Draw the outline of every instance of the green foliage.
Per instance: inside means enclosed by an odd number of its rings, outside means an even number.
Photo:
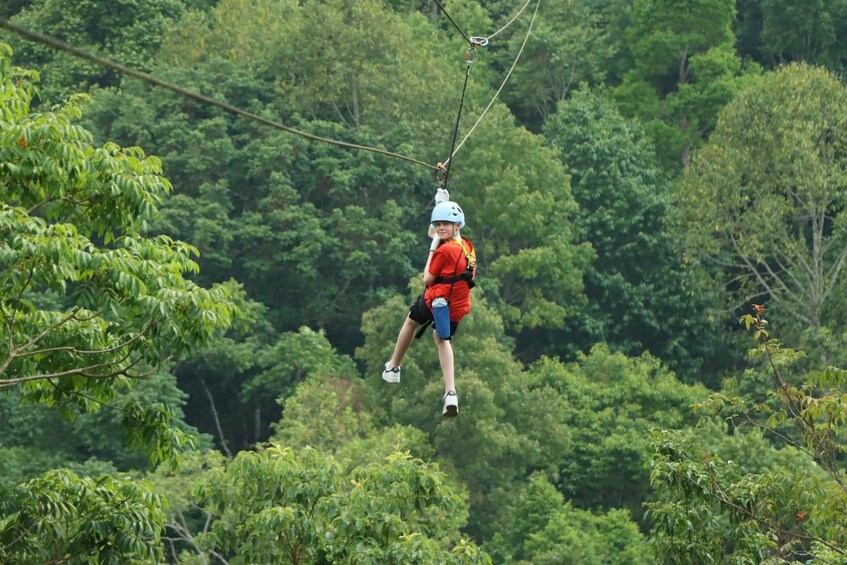
[[[636,517],[641,517],[641,503],[648,498],[649,459],[652,453],[647,432],[650,428],[679,429],[695,422],[690,405],[706,397],[703,387],[683,385],[656,359],[646,354],[632,360],[598,345],[590,353],[567,365],[548,359],[543,359],[531,367],[527,376],[531,381],[531,388],[545,388],[548,395],[558,395],[568,407],[561,419],[572,435],[569,448],[557,461],[557,484],[562,492],[580,508],[626,508]]]
[[[110,143],[98,148],[91,144],[91,134],[75,123],[81,115],[76,99],[49,113],[31,113],[34,75],[11,66],[9,47],[3,47],[0,67],[3,95],[0,108],[0,188],[3,192],[0,221],[3,290],[0,294],[3,351],[0,355],[0,388],[22,387],[24,400],[58,407],[67,416],[98,409],[100,403],[108,402],[132,379],[154,373],[171,357],[184,355],[194,346],[209,340],[217,329],[228,326],[236,312],[224,288],[202,289],[185,277],[197,271],[193,247],[164,236],[145,236],[144,227],[170,188],[157,159],[145,156],[139,148],[123,149]],[[173,449],[186,442],[180,431],[166,432],[172,413],[170,408],[124,407],[140,442],[154,448],[150,455],[156,460],[173,457]],[[36,297],[45,290],[55,293],[60,299],[46,302]]]
[[[605,514],[596,514],[585,510],[575,509],[570,502],[566,502],[562,496],[543,474],[535,474],[513,495],[513,499],[501,516],[497,534],[491,544],[492,557],[500,562],[533,564],[538,563],[551,564],[555,563],[620,564],[652,563],[652,553],[648,544],[626,511],[612,510]]]
[[[155,492],[167,500],[165,528],[163,539],[167,545],[169,555],[175,561],[183,563],[205,562],[207,553],[196,544],[195,535],[207,533],[213,517],[210,511],[201,505],[194,495],[195,488],[209,470],[224,468],[226,461],[223,456],[215,451],[194,451],[185,455],[178,468],[160,466],[153,472],[148,475],[147,479]],[[210,552],[209,556],[216,559],[220,556]]]
[[[786,559],[843,560],[843,371],[835,368],[847,313],[839,250],[844,249],[840,165],[841,92],[832,78],[794,67],[760,78],[716,119],[756,67],[735,54],[732,1],[600,0],[544,4],[518,68],[496,102],[453,158],[449,189],[469,215],[468,234],[479,249],[480,288],[454,342],[462,417],[452,422],[439,418],[442,382],[434,348],[416,343],[403,363],[403,388],[387,387],[377,377],[411,299],[417,295],[433,179],[409,163],[292,136],[34,45],[18,50],[44,71],[44,100],[53,101],[95,84],[92,100],[75,98],[49,112],[33,113],[37,73],[12,68],[4,46],[0,90],[0,258],[6,355],[0,354],[0,421],[0,506],[74,498],[52,483],[97,485],[64,470],[18,485],[53,466],[94,477],[151,465],[125,447],[125,435],[157,464],[191,443],[178,409],[187,394],[190,421],[215,432],[225,453],[192,454],[182,469],[160,467],[149,477],[172,506],[142,499],[132,518],[139,546],[74,510],[60,524],[81,528],[79,535],[27,527],[21,513],[0,513],[0,561],[152,562],[167,559],[185,562],[489,562],[467,534],[490,547],[497,561],[521,563],[635,563],[651,561],[636,524],[648,499],[659,558],[671,562],[745,562]],[[25,25],[255,113],[326,137],[392,150],[433,164],[446,156],[465,69],[463,40],[430,1],[173,0],[104,2],[84,0],[73,14],[58,0],[14,1],[0,9]],[[811,347],[805,360],[773,338],[763,325],[756,355],[780,371],[774,394],[762,400],[764,370],[747,370],[704,403],[705,390],[681,385],[673,376],[714,385],[733,356],[721,337],[720,290],[742,270],[767,278],[769,270],[801,281],[802,268],[783,268],[785,256],[829,269],[828,277],[775,292],[772,307],[816,315],[815,323],[790,329]],[[766,65],[797,58],[840,67],[843,8],[835,2],[785,7],[775,0],[739,1],[739,48]],[[477,56],[458,133],[463,136],[488,104],[522,41],[532,8]],[[456,0],[446,8],[471,35],[492,32],[514,15],[515,2]],[[693,402],[792,441],[794,448],[774,450],[764,434],[704,422],[689,432]],[[667,181],[710,134],[715,142],[696,154],[677,201],[667,205]],[[808,208],[786,204],[813,185],[825,212],[816,225]],[[658,428],[652,487],[649,491],[647,429]],[[601,96],[575,86],[605,82],[623,117]],[[49,504],[27,507],[32,520],[57,520]],[[237,453],[270,435],[285,446]],[[729,284],[735,306],[759,291]],[[829,296],[814,305],[786,300],[786,289],[797,296]],[[674,237],[689,251],[683,268],[670,245]],[[354,349],[369,378],[359,379],[349,355]],[[667,208],[680,208],[673,233],[664,222]],[[106,483],[100,499],[131,484]],[[817,358],[824,369],[798,377]],[[803,254],[819,237],[823,254]],[[518,124],[544,132],[551,147]],[[119,508],[103,520],[123,524]],[[730,266],[706,272],[713,258]],[[396,294],[412,278],[408,295]]]
[[[238,556],[250,562],[410,562],[486,563],[491,561],[470,542],[463,540],[449,552],[441,544],[457,536],[457,532],[444,532],[439,524],[446,515],[460,511],[458,498],[445,486],[440,472],[420,461],[399,453],[389,456],[384,462],[354,469],[349,475],[342,474],[336,461],[309,448],[297,452],[276,445],[257,453],[242,452],[224,469],[213,469],[197,488],[200,499],[218,514],[210,532],[198,537],[198,544],[203,548]]]
[[[74,564],[95,563],[147,563],[161,561],[160,537],[165,518],[162,499],[151,491],[148,485],[139,481],[105,476],[97,480],[79,476],[69,470],[54,470],[12,489],[0,489],[0,560],[12,563],[39,563],[58,562]]]
[[[306,327],[301,327],[299,331],[283,334],[278,341],[259,353],[256,362],[264,370],[242,386],[241,396],[246,403],[260,403],[290,396],[295,386],[311,374],[334,375],[351,375],[355,373],[355,367],[351,359],[336,352],[322,332],[315,332]]]
[[[529,469],[554,468],[570,441],[570,431],[561,424],[567,409],[560,398],[541,388],[533,390],[528,387],[520,366],[511,355],[509,339],[504,336],[503,322],[486,303],[484,294],[475,289],[473,310],[462,321],[458,334],[453,338],[457,389],[463,414],[457,422],[443,421],[440,414],[443,385],[436,351],[428,335],[413,344],[403,361],[403,388],[387,387],[378,379],[365,380],[366,398],[372,399],[375,424],[389,422],[422,430],[431,440],[432,445],[456,478],[468,486],[471,502],[471,533],[479,540],[492,535],[493,520],[509,490]],[[366,344],[357,351],[357,357],[368,369],[368,374],[376,376],[392,350],[399,325],[408,312],[408,301],[395,296],[383,306],[364,313],[362,328]]]
[[[73,419],[64,418],[57,410],[47,406],[22,402],[23,390],[11,388],[0,394],[0,419],[6,424],[0,435],[0,484],[11,487],[53,468],[65,467],[85,476],[98,476],[115,472],[142,469],[162,459],[173,461],[187,447],[196,444],[195,430],[184,424],[181,409],[185,395],[176,387],[176,379],[170,375],[156,374],[137,382],[128,390],[119,390],[107,406],[93,403],[91,412],[80,413],[72,412]]]
[[[248,444],[257,441],[267,428],[266,414],[261,411],[261,406],[244,404],[241,398],[242,385],[261,370],[256,361],[261,352],[278,337],[266,318],[267,310],[262,304],[248,299],[244,287],[232,280],[225,284],[242,315],[224,332],[219,332],[206,346],[195,348],[190,358],[183,360],[176,364],[174,372],[178,379],[179,388],[184,391],[187,398],[185,405],[186,418],[199,428],[215,436],[224,452],[229,446],[238,451]],[[254,421],[253,429],[247,428],[246,421]],[[278,414],[278,410],[274,407],[272,414]]]
[[[168,202],[154,226],[174,237],[195,242],[200,252],[201,284],[233,277],[242,282],[251,299],[265,303],[269,320],[281,331],[293,331],[303,325],[326,329],[334,344],[351,350],[357,326],[348,322],[359,317],[362,305],[378,303],[380,291],[407,279],[414,271],[409,256],[414,240],[404,227],[424,224],[417,210],[411,215],[388,196],[406,200],[421,192],[418,179],[398,166],[380,167],[373,157],[362,157],[349,150],[323,144],[294,144],[290,136],[259,129],[253,123],[223,117],[205,108],[192,109],[197,118],[175,110],[173,97],[128,84],[124,95],[101,94],[95,103],[96,122],[109,124],[109,131],[131,142],[154,144],[180,195]],[[173,80],[219,91],[218,97],[245,106],[270,104],[273,97],[255,77],[248,80],[232,63],[210,68],[209,74],[172,71]],[[372,146],[380,143],[364,128],[354,133],[340,126],[314,124],[307,127],[323,135]],[[138,115],[150,116],[143,125],[138,123]],[[190,128],[189,118],[201,123]]]
[[[571,179],[571,184],[579,209],[575,216],[575,231],[588,240],[596,252],[596,259],[585,275],[587,305],[568,324],[568,340],[554,334],[547,339],[535,334],[531,341],[548,356],[557,353],[571,358],[575,351],[586,351],[596,342],[606,342],[614,349],[635,356],[646,350],[660,358],[686,380],[703,380],[702,365],[722,365],[724,349],[718,328],[688,314],[706,308],[710,301],[710,289],[694,287],[679,258],[665,224],[670,186],[661,173],[652,145],[643,129],[636,123],[626,120],[602,94],[583,89],[574,93],[545,124],[545,136],[549,144],[557,149]],[[533,351],[532,343],[521,342],[522,351]]]
[[[566,174],[552,150],[544,147],[540,138],[514,125],[514,118],[501,106],[494,106],[486,115],[486,120],[479,125],[463,156],[467,169],[454,181],[454,196],[464,207],[471,238],[477,247],[482,273],[492,279],[497,292],[488,296],[512,332],[535,328],[559,329],[584,300],[582,275],[592,256],[591,246],[579,242],[571,224],[577,208]]]
[[[636,3],[633,26],[629,31],[632,50],[635,56],[636,64],[647,76],[671,80],[670,84],[685,82],[685,76],[680,75],[688,70],[679,63],[687,63],[686,58],[704,52],[713,47],[733,42],[731,24],[734,14],[733,5],[725,0],[694,0],[678,3],[668,0],[642,0]]]
[[[349,323],[419,269],[413,250],[420,242],[434,185],[430,176],[401,162],[278,133],[206,107],[175,101],[173,95],[125,81],[123,93],[101,93],[94,102],[97,127],[125,142],[152,145],[181,196],[166,207],[161,227],[174,237],[198,243],[207,283],[231,275],[243,282],[251,297],[267,305],[272,323],[282,331],[304,326],[325,329],[333,345],[349,352],[362,338]],[[443,38],[423,17],[400,18],[375,2],[343,3],[247,3],[234,0],[220,3],[210,15],[193,14],[182,22],[182,33],[172,35],[165,59],[174,64],[161,70],[162,76],[241,107],[260,108],[288,124],[333,139],[389,149],[434,163],[443,159],[454,121],[462,68],[446,53]],[[503,312],[516,327],[558,327],[581,297],[581,274],[589,250],[575,246],[567,225],[574,208],[561,168],[545,152],[538,139],[517,127],[502,104],[492,107],[461,154],[462,165],[452,177],[454,194],[472,217],[468,234],[482,245],[480,272],[493,277],[501,288]],[[466,120],[478,115],[493,94],[487,85],[472,81],[467,92]],[[516,223],[507,203],[516,201],[532,220]],[[256,42],[254,21],[269,40]],[[416,41],[397,44],[393,37],[414,37]],[[469,8],[468,17],[486,19]],[[381,36],[393,49],[382,49]]]
[[[741,64],[735,51],[732,24],[735,13],[733,0],[694,0],[683,2],[668,0],[642,0],[635,3],[631,21],[625,30],[626,44],[634,64],[624,73],[622,84],[614,93],[625,114],[643,120],[649,133],[653,135],[658,155],[666,169],[674,172],[687,164],[690,148],[697,146],[714,125],[716,113],[734,94],[736,77],[741,73]]]
[[[383,386],[379,379],[366,381],[367,398],[375,400],[377,415],[381,407],[388,412],[387,421],[421,428],[433,438],[433,444],[460,480],[467,484],[472,503],[470,527],[477,539],[490,539],[496,532],[496,520],[512,492],[533,470],[546,469],[557,485],[579,508],[626,508],[637,517],[648,492],[648,465],[651,452],[646,433],[650,427],[661,426],[675,429],[693,423],[694,417],[689,405],[705,397],[705,389],[682,385],[656,359],[646,355],[633,360],[599,347],[570,365],[549,358],[521,371],[502,338],[502,322],[487,308],[482,295],[475,295],[474,307],[455,338],[456,382],[462,413],[459,422],[439,422],[438,408],[442,387],[435,349],[415,342],[403,362],[403,391]],[[367,342],[356,354],[374,376],[390,353],[397,330],[397,313],[405,315],[404,301],[397,299],[367,313],[362,323]]]
[[[293,394],[280,398],[279,402],[284,405],[283,418],[272,426],[276,431],[271,440],[286,446],[297,448],[311,446],[325,453],[335,453],[350,442],[367,435],[372,431],[371,416],[364,398],[363,386],[356,380],[320,375],[314,375],[298,386]]]
[[[10,18],[16,14],[25,6],[29,3],[29,0],[10,0],[5,2],[0,10],[0,17],[6,18]]]
[[[177,369],[180,385],[190,397],[186,410],[200,428],[214,432],[223,449],[237,451],[268,438],[270,426],[280,418],[280,407],[276,400],[290,396],[298,385],[311,375],[346,377],[356,374],[356,369],[351,359],[333,348],[324,332],[302,327],[297,331],[276,334],[265,318],[265,308],[253,301],[246,301],[245,306],[253,310],[251,327],[242,328],[217,338],[212,346],[196,350],[191,359],[179,364]]]
[[[78,0],[71,10],[63,0],[31,0],[14,17],[15,23],[29,29],[64,41],[80,49],[113,59],[119,63],[138,70],[148,70],[150,62],[163,42],[168,25],[178,18],[192,0],[125,0],[115,3],[96,0]],[[6,38],[20,55],[21,63],[41,70],[45,80],[44,99],[50,104],[59,103],[77,92],[84,92],[94,85],[104,86],[117,84],[118,80],[114,72],[38,43],[26,42],[15,36]]]
[[[735,439],[717,442],[708,422],[693,432],[655,432],[651,480],[660,498],[649,506],[655,529],[655,542],[661,556],[686,556],[696,562],[789,561],[800,558],[845,560],[845,547],[843,506],[847,497],[841,455],[844,450],[843,422],[847,421],[847,403],[844,390],[846,371],[834,368],[810,372],[804,386],[792,386],[783,378],[783,371],[800,357],[796,351],[785,348],[768,333],[760,305],[755,315],[741,318],[758,343],[750,357],[764,362],[773,376],[772,390],[777,402],[756,405],[740,398],[715,395],[706,406],[730,419],[737,426],[751,426],[752,434],[737,430]],[[786,447],[777,450],[762,441],[762,431]]]
[[[763,561],[783,553],[768,530],[769,523],[759,525],[757,518],[775,513],[783,519],[775,525],[780,530],[773,532],[789,536],[800,531],[789,510],[783,513],[784,503],[804,493],[792,488],[794,478],[784,473],[762,474],[744,474],[734,461],[724,461],[719,455],[697,449],[683,433],[669,432],[657,435],[651,480],[661,494],[659,500],[648,505],[655,529],[653,538],[659,554],[665,558],[678,558],[694,563]]]
[[[608,20],[612,9],[604,9],[603,3],[567,2],[542,3],[531,33],[509,81],[509,87],[504,92],[504,98],[519,121],[534,131],[538,131],[555,112],[558,103],[567,99],[580,84],[600,85],[606,80],[610,61],[614,56],[616,49],[609,36]],[[509,29],[508,48],[496,53],[499,72],[505,73],[514,61],[524,41],[534,6],[533,2]],[[491,41],[494,46],[503,41],[502,35]],[[515,11],[515,5],[509,4],[509,9]],[[510,19],[515,14],[507,14]]]
[[[838,1],[786,2],[779,0],[761,0],[758,4],[760,8],[761,35],[759,48],[767,61],[774,65],[792,61],[824,66],[835,72],[843,71],[847,54],[844,45],[845,33],[847,33],[847,6]]]
[[[338,1],[316,2],[223,0],[208,14],[192,14],[181,22],[179,32],[170,36],[163,50],[163,63],[185,68],[204,66],[211,73],[218,67],[230,69],[236,62],[240,78],[253,76],[266,77],[265,93],[250,91],[245,94],[263,96],[290,126],[300,116],[308,116],[312,122],[324,121],[339,122],[348,129],[373,128],[379,130],[389,147],[405,146],[406,150],[414,148],[432,162],[443,157],[434,153],[435,146],[446,150],[449,143],[447,128],[433,128],[432,123],[449,124],[454,120],[455,103],[460,93],[463,61],[459,58],[464,49],[454,33],[440,33],[420,14],[394,14],[383,2],[369,0],[352,3]],[[451,59],[444,51],[447,37],[457,48]],[[397,42],[397,37],[415,38],[411,41]],[[444,72],[451,68],[455,74]]]
[[[752,81],[724,110],[708,145],[698,152],[677,193],[674,207],[680,241],[692,262],[710,266],[718,284],[733,281],[727,304],[736,305],[749,301],[769,301],[769,307],[790,317],[795,327],[816,330],[837,314],[829,305],[840,302],[833,292],[843,283],[844,258],[847,253],[844,207],[847,179],[842,165],[845,153],[844,125],[847,118],[847,88],[827,71],[802,65],[791,65]]]

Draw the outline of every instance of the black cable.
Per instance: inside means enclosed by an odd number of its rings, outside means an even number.
[[[4,18],[0,18],[0,27],[15,33],[28,40],[44,44],[55,49],[66,52],[101,66],[107,67],[120,73],[172,91],[200,102],[214,106],[226,111],[258,122],[271,127],[312,140],[380,154],[404,160],[432,169],[438,170],[436,166],[405,156],[376,148],[345,142],[323,137],[292,128],[211,98],[194,92],[155,77],[146,73],[134,70],[109,60],[84,51],[54,38],[31,31],[10,22]]]
[[[526,35],[515,59],[501,84],[488,104],[479,116],[477,120],[460,143],[458,147],[451,151],[450,155],[442,164],[443,167],[448,167],[454,155],[463,145],[472,134],[505,86],[518,62],[523,52],[531,33],[540,5],[541,0],[537,0],[535,10],[529,24]]]
[[[461,114],[462,112],[466,89],[472,65],[472,58],[468,63],[462,91],[461,95],[460,102],[453,134],[449,156],[448,163],[452,158],[454,149],[459,128]],[[446,189],[449,176],[449,168],[446,161],[445,163],[445,167],[442,188]]]
[[[436,4],[452,24],[455,28],[464,38],[471,46],[474,46],[475,44],[469,37],[456,23],[450,15],[443,6],[439,0],[434,0]]]

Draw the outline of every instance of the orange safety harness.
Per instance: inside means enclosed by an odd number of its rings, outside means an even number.
[[[463,238],[459,241],[452,239],[445,243],[447,244],[454,243],[461,246],[466,260],[466,268],[462,273],[453,277],[436,277],[434,283],[439,284],[454,284],[460,281],[466,281],[470,289],[474,288],[475,284],[474,278],[475,274],[476,262],[475,251],[471,243],[470,251],[465,245],[466,240]],[[458,267],[459,258],[457,258],[456,267]]]

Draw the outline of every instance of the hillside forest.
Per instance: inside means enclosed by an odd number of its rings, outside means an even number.
[[[226,564],[460,564],[847,563],[847,348],[847,1],[824,0],[5,0],[0,9],[0,565],[141,563]],[[459,417],[442,418],[443,385],[438,352],[427,331],[404,357],[400,384],[380,378],[410,306],[422,291],[434,197],[439,186],[462,206],[478,263],[471,308],[453,338]]]

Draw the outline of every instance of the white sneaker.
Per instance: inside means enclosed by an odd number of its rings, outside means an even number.
[[[387,382],[392,383],[400,383],[400,373],[401,369],[399,366],[395,367],[390,367],[388,362],[386,362],[384,371],[382,373],[382,379]]]
[[[450,391],[445,394],[442,415],[446,417],[454,417],[458,415],[458,398],[455,391]]]

